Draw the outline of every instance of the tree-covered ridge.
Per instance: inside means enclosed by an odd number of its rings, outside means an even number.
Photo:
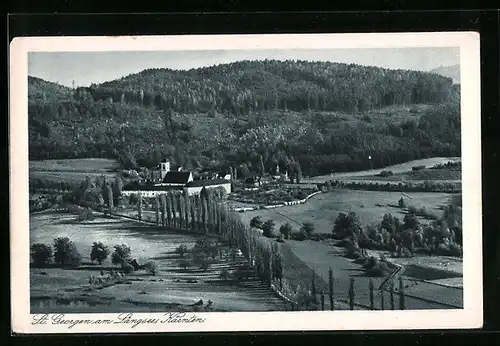
[[[248,114],[253,111],[274,109],[301,111],[309,109],[327,111],[361,112],[390,105],[406,105],[418,103],[437,103],[449,100],[456,91],[453,87],[451,78],[423,72],[407,70],[391,70],[383,68],[325,62],[287,61],[265,60],[267,61],[244,61],[184,71],[178,71],[167,69],[150,69],[99,85],[91,86],[90,91],[95,99],[111,99],[115,102],[139,103],[162,110],[171,109],[177,112],[206,112],[210,110]]]
[[[129,168],[137,164],[153,167],[166,158],[189,169],[199,167],[239,167],[243,171],[259,171],[261,156],[267,173],[273,173],[278,163],[282,170],[295,161],[300,164],[305,175],[323,174],[338,171],[366,169],[371,165],[375,168],[429,156],[460,156],[460,127],[459,88],[452,85],[451,80],[434,74],[351,65],[326,63],[264,61],[258,62],[243,61],[237,63],[186,71],[159,69],[148,70],[114,81],[75,90],[30,78],[29,111],[30,159],[98,157],[115,158]],[[370,164],[367,159],[368,154],[374,158]]]
[[[30,100],[49,101],[60,101],[66,99],[72,98],[73,94],[73,90],[72,89],[57,83],[46,81],[38,77],[28,76],[28,96]]]

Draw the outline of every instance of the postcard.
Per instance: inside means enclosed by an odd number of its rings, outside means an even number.
[[[479,34],[474,32],[440,32],[432,33],[400,33],[83,37],[17,37],[10,44],[10,223],[12,332],[17,333],[64,333],[379,330],[480,328],[483,320]]]

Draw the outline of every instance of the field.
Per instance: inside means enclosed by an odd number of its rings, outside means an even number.
[[[397,173],[402,173],[411,172],[413,166],[418,166],[423,165],[427,167],[431,167],[438,164],[443,164],[449,162],[449,161],[460,160],[460,158],[454,157],[435,157],[431,158],[411,161],[396,165],[386,167],[382,169],[364,170],[366,171],[347,172],[337,173],[333,172],[329,175],[310,177],[304,178],[302,181],[305,183],[323,183],[330,180],[334,180],[338,179],[341,180],[354,178],[376,176],[383,170],[391,171],[396,174]],[[379,180],[380,176],[376,178]]]
[[[455,168],[451,169],[445,168],[447,169],[425,169],[416,171],[412,171],[404,173],[397,173],[391,176],[383,177],[378,175],[372,176],[364,176],[356,177],[356,180],[372,180],[388,182],[401,181],[442,181],[440,182],[449,181],[461,181],[461,170]]]
[[[57,182],[79,182],[84,180],[88,176],[99,176],[103,175],[107,177],[114,177],[119,166],[116,161],[108,159],[100,159],[93,158],[89,159],[72,159],[52,160],[30,161],[29,164],[29,174],[30,178],[37,178]]]
[[[280,207],[276,209],[258,210],[245,212],[240,214],[243,221],[248,224],[253,217],[260,216],[264,220],[273,219],[276,225],[276,229],[279,229],[280,225],[289,222],[295,228],[299,227],[305,222],[312,222],[315,226],[315,233],[331,233],[336,218],[340,212],[356,212],[364,226],[373,222],[380,222],[386,213],[397,215],[402,219],[404,215],[404,211],[396,207],[398,201],[403,195],[397,192],[367,191],[340,189],[335,189],[331,192],[318,194],[310,199],[304,204]],[[408,204],[419,208],[426,207],[429,211],[434,210],[439,213],[438,207],[445,204],[449,201],[451,194],[441,193],[423,193],[405,193],[404,196]],[[422,218],[421,222],[428,222]]]
[[[230,281],[224,282],[219,279],[220,271],[224,268],[234,268],[243,264],[243,258],[239,257],[234,261],[226,257],[210,267],[206,272],[196,269],[181,270],[178,266],[179,256],[174,253],[174,249],[182,243],[192,247],[199,236],[169,231],[131,221],[98,217],[94,222],[74,223],[74,215],[66,215],[42,213],[30,216],[30,243],[40,243],[52,244],[54,238],[67,236],[73,241],[84,258],[82,262],[89,262],[90,249],[94,241],[101,241],[110,247],[123,243],[130,246],[132,255],[139,263],[153,259],[158,265],[160,273],[154,276],[139,272],[128,275],[125,282],[101,289],[89,290],[88,280],[90,275],[98,275],[101,269],[113,268],[108,258],[101,266],[86,265],[74,270],[55,268],[31,269],[30,278],[32,312],[107,312],[111,308],[113,312],[138,311],[169,311],[183,309],[191,309],[190,305],[202,299],[205,303],[210,300],[214,303],[211,311],[277,311],[286,309],[284,302],[254,280],[239,282]]]
[[[278,230],[281,224],[288,222],[297,230],[303,222],[313,222],[316,233],[331,233],[336,218],[339,213],[353,211],[360,217],[362,225],[381,221],[386,212],[403,218],[404,211],[394,206],[403,194],[392,192],[357,191],[344,189],[335,189],[331,192],[315,195],[305,204],[281,207],[276,209],[248,211],[240,214],[243,220],[248,223],[255,216],[261,216],[262,220],[273,219]],[[463,303],[463,293],[461,289],[462,273],[462,263],[459,259],[440,256],[418,256],[408,259],[390,259],[394,262],[404,266],[419,265],[427,276],[415,278],[410,269],[403,277],[408,287],[405,300],[407,309],[430,309],[460,307]],[[327,241],[298,241],[288,240],[286,244],[296,256],[325,280],[328,278],[328,268],[331,267],[334,273],[336,294],[347,299],[350,275],[355,277],[355,303],[369,307],[369,279],[360,266],[344,256],[344,249],[331,246]],[[434,209],[439,216],[439,207],[449,202],[451,194],[441,193],[404,193],[409,204],[417,208],[426,207],[428,211]],[[381,292],[377,290],[383,280],[374,278],[376,290],[375,305],[379,307],[381,303]],[[390,309],[387,288],[385,291],[384,309]],[[369,251],[378,258],[380,251]],[[452,289],[441,284],[458,287]],[[420,218],[421,223],[430,221]],[[396,294],[396,307],[399,299]],[[439,276],[435,274],[440,270]],[[425,282],[420,280],[430,280]]]

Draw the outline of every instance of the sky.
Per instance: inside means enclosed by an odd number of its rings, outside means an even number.
[[[427,71],[442,66],[458,65],[460,61],[459,54],[459,48],[445,47],[420,47],[418,48],[379,48],[300,50],[295,49],[279,50],[243,50],[183,51],[85,52],[30,52],[28,58],[28,75],[37,77],[71,87],[74,81],[76,87],[83,86],[89,86],[92,82],[97,84],[115,79],[150,68],[166,68],[183,70],[244,60],[262,60],[267,59],[288,60],[326,61],[344,63],[351,63],[370,66],[376,66],[393,69],[405,69]]]

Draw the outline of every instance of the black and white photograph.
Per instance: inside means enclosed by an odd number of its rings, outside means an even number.
[[[20,150],[12,158],[10,171],[16,185],[17,223],[11,226],[12,286],[13,314],[28,319],[18,325],[38,330],[64,328],[69,332],[128,327],[127,331],[169,328],[216,329],[218,317],[230,322],[232,312],[249,319],[248,330],[275,329],[258,321],[276,321],[276,329],[315,329],[335,328],[335,321],[360,321],[355,312],[388,314],[388,322],[415,313],[414,320],[406,319],[408,329],[426,323],[425,312],[444,328],[480,325],[482,304],[481,281],[480,138],[478,37],[469,33],[415,33],[410,40],[403,34],[384,35],[275,35],[221,36],[209,43],[207,37],[168,37],[126,38],[41,38],[17,42],[23,57],[11,66],[12,92],[24,92],[11,97],[11,150]],[[382,315],[370,315],[367,328],[392,329]],[[73,316],[114,316],[113,322],[74,322]]]

